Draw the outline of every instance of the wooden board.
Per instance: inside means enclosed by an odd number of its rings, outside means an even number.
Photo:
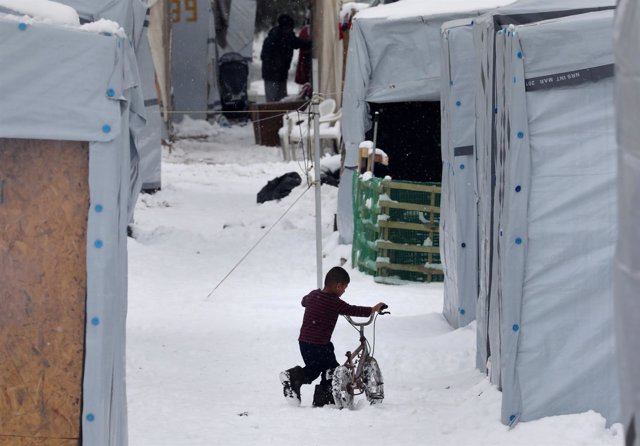
[[[72,142],[0,139],[0,181],[3,185],[0,201],[0,336],[0,445],[68,446],[78,444],[80,439],[86,290],[86,239],[89,199],[88,176],[88,143]]]
[[[378,221],[378,225],[383,228],[401,229],[425,232],[438,232],[440,228],[436,225],[430,225],[418,223],[411,223],[394,221],[384,220]]]
[[[381,208],[388,208],[417,211],[422,212],[440,213],[440,207],[436,206],[425,205],[419,204],[402,202],[394,201],[383,200],[379,200],[377,205]]]
[[[0,446],[80,446],[80,439],[53,439],[29,437],[0,437]]]
[[[436,246],[427,246],[419,245],[403,244],[395,243],[384,240],[376,240],[376,246],[378,249],[410,252],[440,254],[440,247]]]

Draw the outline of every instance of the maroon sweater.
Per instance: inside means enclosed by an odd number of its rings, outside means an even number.
[[[299,341],[319,345],[324,345],[329,343],[339,315],[343,315],[363,317],[369,317],[371,314],[371,307],[357,306],[351,305],[342,300],[337,296],[325,293],[320,290],[315,290],[306,295],[302,300],[302,305],[305,309],[302,326],[300,332]]]

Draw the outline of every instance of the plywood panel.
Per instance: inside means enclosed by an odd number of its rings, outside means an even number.
[[[0,437],[0,446],[80,446],[80,439],[52,439],[28,437]]]
[[[0,139],[0,273],[0,399],[0,445],[68,446],[76,443],[80,437],[86,289],[86,237],[89,200],[88,175],[88,143],[72,142]]]

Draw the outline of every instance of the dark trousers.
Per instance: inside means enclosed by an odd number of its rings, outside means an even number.
[[[265,88],[265,96],[266,102],[277,102],[286,97],[287,95],[287,80],[282,81],[278,81],[264,80]]]
[[[339,365],[336,359],[334,351],[334,347],[332,343],[324,345],[317,345],[299,341],[301,354],[305,364],[303,371],[305,384],[311,384],[320,374],[328,369],[333,369]],[[323,375],[323,381],[325,378]]]

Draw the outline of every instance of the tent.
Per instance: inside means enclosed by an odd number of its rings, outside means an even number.
[[[502,422],[510,425],[547,416],[596,410],[611,423],[620,420],[613,318],[612,263],[616,233],[616,151],[613,100],[613,51],[611,39],[614,11],[609,10],[559,17],[523,25],[511,25],[495,34],[495,125],[494,129],[495,155],[492,172],[478,168],[479,182],[489,183],[487,176],[493,174],[496,182],[493,209],[494,239],[492,254],[491,312],[497,314],[488,330],[499,346],[499,361],[491,351],[492,369],[499,368],[502,393]]]
[[[446,21],[473,16],[508,2],[499,0],[486,0],[475,2],[472,7],[466,0],[444,2],[433,0],[403,0],[398,2],[360,11],[353,19],[348,51],[346,74],[343,96],[343,139],[346,151],[345,166],[339,189],[337,221],[341,242],[351,243],[353,233],[352,184],[351,179],[356,169],[358,144],[365,139],[365,134],[371,127],[369,108],[371,103],[383,104],[387,103],[430,102],[434,103],[435,114],[439,114],[440,86],[440,27]],[[439,159],[439,148],[430,148],[436,155]],[[436,131],[439,135],[439,123]]]
[[[326,98],[333,98],[340,108],[342,97],[343,73],[344,41],[339,38],[340,6],[338,0],[319,0],[312,3],[313,12],[312,13],[313,21],[312,28],[313,32],[312,36],[314,56],[318,61],[318,91]]]
[[[49,439],[57,444],[84,444],[122,446],[127,444],[127,408],[125,382],[125,333],[127,301],[127,229],[130,208],[130,145],[136,141],[144,126],[144,106],[134,51],[123,32],[103,21],[82,26],[61,22],[46,13],[61,9],[41,0],[36,13],[46,21],[25,17],[23,9],[17,14],[3,14],[10,10],[0,6],[0,82],[0,145],[1,221],[4,229],[0,242],[0,279],[3,284],[0,305],[0,365],[2,394],[8,397],[2,405],[0,437],[38,437],[39,442]],[[19,375],[7,363],[21,363]]]
[[[477,201],[475,158],[475,68],[477,64],[473,43],[473,18],[445,22],[442,27],[441,94],[441,117],[442,183],[440,221],[440,237],[441,257],[444,268],[444,301],[443,314],[452,327],[459,328],[475,320],[478,291]]]
[[[639,28],[640,18],[640,10],[636,1],[621,0],[617,8],[615,30],[616,100],[618,152],[618,199],[619,203],[618,218],[618,240],[614,265],[615,285],[614,299],[617,353],[621,385],[622,419],[626,429],[626,444],[630,446],[640,446],[640,358],[638,354],[637,343],[640,338],[640,306],[638,300],[640,293],[640,230],[638,224],[640,220],[640,155],[638,143],[640,135],[636,117],[640,111],[640,98],[638,97],[640,73],[640,61],[637,57],[640,40]]]
[[[497,296],[493,291],[494,282],[493,257],[498,241],[494,236],[498,230],[494,222],[496,209],[494,205],[495,163],[495,104],[494,93],[495,89],[494,60],[495,55],[494,38],[496,32],[505,26],[530,23],[542,20],[613,8],[615,3],[611,0],[550,0],[543,2],[536,0],[522,0],[477,18],[474,22],[474,42],[479,63],[476,85],[476,140],[478,207],[479,288],[477,307],[478,335],[477,365],[480,370],[487,371],[487,363],[490,357],[493,364],[500,364],[500,333],[499,324],[500,308]],[[489,368],[491,382],[500,385],[500,366]]]
[[[232,101],[238,101],[240,96],[246,97],[246,85],[248,81],[248,69],[251,59],[255,23],[256,0],[217,0],[196,2],[181,0],[173,3],[171,50],[171,69],[174,111],[173,121],[180,121],[185,114],[200,119],[208,118],[221,119],[220,111],[229,109]]]
[[[92,22],[99,19],[107,19],[115,21],[123,27],[127,35],[133,41],[137,64],[141,78],[144,97],[146,124],[135,143],[136,150],[133,162],[135,181],[132,192],[136,194],[141,190],[151,192],[161,188],[161,136],[163,124],[160,115],[160,109],[156,86],[155,73],[147,32],[149,24],[149,12],[146,2],[142,0],[112,0],[108,2],[101,0],[58,0],[58,2],[73,7],[78,13],[82,22]]]

